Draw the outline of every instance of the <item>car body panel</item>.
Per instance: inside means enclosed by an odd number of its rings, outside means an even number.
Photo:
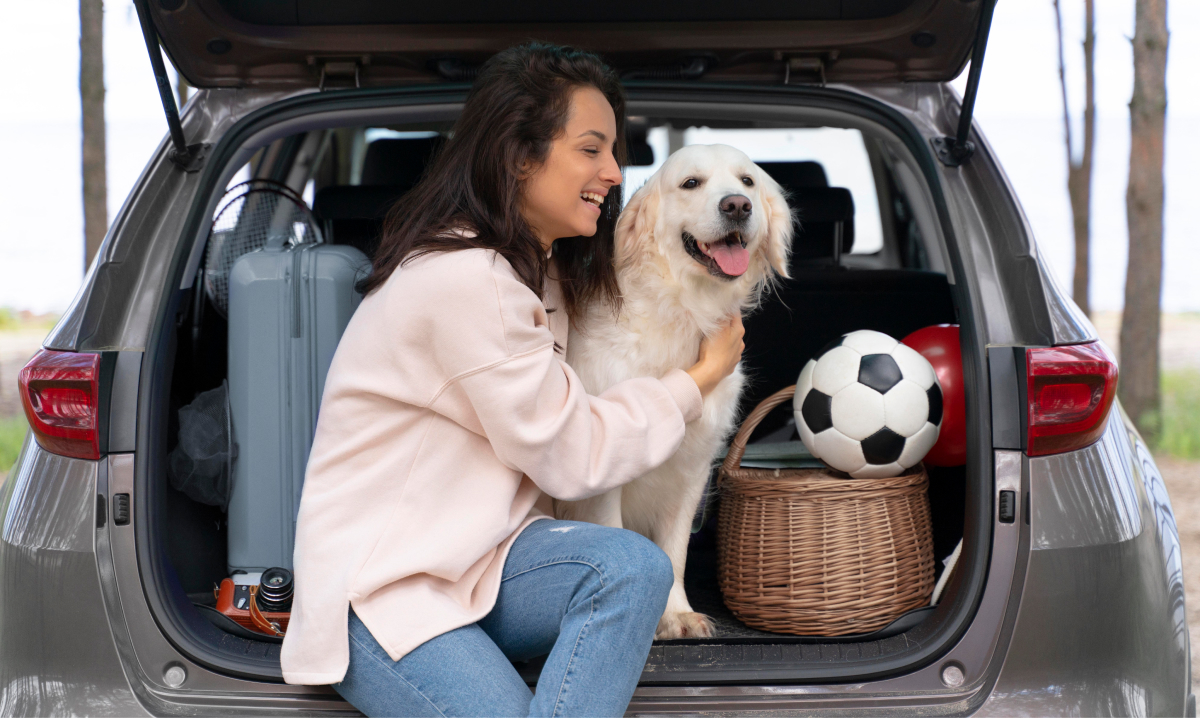
[[[1034,539],[1016,626],[1004,669],[981,715],[1184,715],[1190,687],[1189,649],[1179,537],[1165,486],[1145,444],[1118,404],[1099,443],[1077,452],[1030,459],[1032,520]]]
[[[0,486],[0,620],[0,715],[58,715],[129,716],[143,713],[123,673],[104,608],[94,549],[97,503],[96,485],[99,462],[65,458],[44,451],[29,437],[7,479]]]
[[[658,72],[650,77],[675,77],[697,57],[701,75],[748,74],[769,82],[797,76],[812,81],[947,81],[961,72],[973,45],[983,3],[958,0],[875,0],[739,3],[701,2],[688,10],[691,20],[679,21],[678,5],[659,1],[630,0],[602,5],[558,3],[391,3],[381,2],[331,3],[279,0],[270,3],[236,0],[147,2],[155,26],[170,57],[190,83],[198,87],[314,87],[335,82],[353,87],[403,83],[427,83],[451,79],[440,69],[447,61],[469,70],[503,48],[534,39],[600,51],[607,62],[624,71]]]

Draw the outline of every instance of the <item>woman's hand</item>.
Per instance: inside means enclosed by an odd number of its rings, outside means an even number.
[[[740,314],[734,314],[718,330],[716,334],[704,337],[700,344],[698,361],[686,371],[693,379],[699,388],[702,397],[707,397],[720,381],[732,373],[741,359],[744,348],[744,328]]]

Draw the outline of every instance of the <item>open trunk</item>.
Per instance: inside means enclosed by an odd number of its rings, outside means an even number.
[[[766,396],[794,382],[803,364],[830,340],[856,329],[874,329],[901,338],[921,327],[955,322],[971,337],[973,324],[961,277],[955,278],[956,251],[928,146],[899,115],[850,91],[812,89],[753,95],[722,87],[631,87],[629,194],[674,150],[689,143],[722,143],[740,147],[778,179],[798,204],[830,187],[847,189],[854,202],[844,215],[813,216],[796,234],[792,275],[747,321],[746,365],[753,380],[742,401],[743,415]],[[224,230],[211,230],[225,189],[254,177],[284,184],[308,206],[323,243],[355,248],[369,256],[376,247],[383,212],[418,180],[425,162],[449,129],[462,100],[460,92],[366,90],[339,94],[342,98],[301,97],[251,115],[214,149],[193,214],[194,244],[180,254],[178,286],[189,287],[157,360],[171,367],[160,388],[148,499],[152,507],[147,583],[152,604],[175,643],[201,663],[230,674],[279,681],[278,642],[235,627],[217,615],[214,588],[235,569],[236,542],[245,540],[229,524],[247,519],[179,492],[171,456],[180,454],[180,411],[201,393],[234,383],[235,364],[227,361],[231,329],[223,299],[205,275],[207,245]],[[971,420],[967,466],[929,471],[936,572],[962,538],[962,558],[937,606],[911,611],[880,632],[834,639],[770,633],[746,627],[725,608],[717,583],[716,496],[698,510],[687,563],[686,584],[693,607],[715,618],[717,637],[655,643],[643,682],[831,682],[900,673],[930,659],[966,630],[981,591],[989,545],[990,488],[988,428]],[[986,399],[981,349],[964,338],[967,405]],[[762,422],[751,443],[795,440],[789,403]],[[253,451],[246,429],[234,427],[230,466]],[[538,661],[520,667],[530,681],[536,680]],[[292,396],[293,403],[314,401],[313,396]],[[288,371],[287,367],[266,365],[267,373]]]

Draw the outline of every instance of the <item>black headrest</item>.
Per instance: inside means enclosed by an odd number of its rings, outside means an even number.
[[[373,141],[368,145],[364,160],[361,181],[361,185],[385,185],[401,187],[405,191],[412,188],[420,178],[430,158],[443,142],[441,135],[427,138],[381,139]]]
[[[758,165],[790,194],[795,194],[798,190],[806,188],[828,187],[829,183],[824,168],[819,162],[811,161],[799,161],[795,162],[757,162]]]
[[[323,188],[316,193],[313,204],[313,213],[322,220],[382,220],[395,201],[409,188],[396,186],[362,185],[358,186],[331,186]]]
[[[791,198],[790,205],[797,214],[802,225],[812,223],[853,222],[855,210],[852,194],[848,189],[837,187],[820,187],[799,190]]]
[[[854,218],[855,210],[852,194],[848,189],[836,187],[813,187],[795,191],[789,201],[797,219],[797,225],[793,240],[792,262],[793,272],[814,260],[827,260],[832,264],[837,225],[841,223],[841,254],[849,254],[854,244]]]

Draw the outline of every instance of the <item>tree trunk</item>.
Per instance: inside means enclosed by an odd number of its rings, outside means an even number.
[[[177,101],[180,112],[182,113],[183,108],[187,101],[189,96],[189,85],[186,79],[181,73],[176,72],[177,80],[176,88],[177,96]]]
[[[1068,179],[1068,187],[1072,205],[1075,241],[1075,264],[1073,282],[1073,292],[1076,301],[1084,312],[1090,315],[1089,289],[1090,285],[1090,208],[1093,153],[1095,141],[1095,66],[1094,0],[1085,0],[1085,38],[1083,43],[1086,93],[1083,121],[1083,141],[1082,156],[1078,164],[1071,167]]]
[[[1085,104],[1083,116],[1083,140],[1082,155],[1077,159],[1074,145],[1063,54],[1063,35],[1059,1],[1054,1],[1058,42],[1060,87],[1062,96],[1066,151],[1068,162],[1068,191],[1072,207],[1075,259],[1073,279],[1073,299],[1084,313],[1090,315],[1090,199],[1095,131],[1094,74],[1095,39],[1094,28],[1094,0],[1085,0],[1085,35],[1083,45],[1085,68]]]
[[[1159,348],[1161,314],[1160,305],[1162,283],[1164,187],[1163,169],[1166,98],[1165,75],[1168,43],[1167,0],[1137,0],[1135,30],[1133,41],[1134,85],[1130,106],[1131,128],[1131,146],[1127,206],[1129,253],[1124,308],[1120,336],[1120,355],[1122,359],[1119,394],[1122,403],[1141,431],[1152,439],[1157,435],[1160,403]]]
[[[103,0],[80,0],[80,86],[82,129],[82,187],[84,216],[85,272],[98,250],[107,231],[106,182],[105,94],[103,64]]]

